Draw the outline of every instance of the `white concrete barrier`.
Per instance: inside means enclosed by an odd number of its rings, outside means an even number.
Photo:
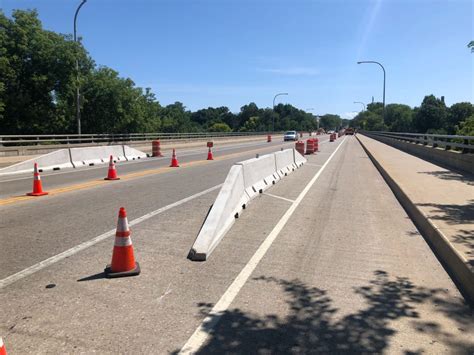
[[[146,153],[143,152],[137,149],[124,145],[123,148],[123,152],[126,159],[130,161],[132,160],[143,159],[147,157]]]
[[[243,166],[241,165],[234,165],[231,168],[221,189],[204,222],[194,244],[191,249],[188,256],[191,260],[200,261],[205,261],[212,252],[223,237],[233,224],[236,218],[236,214],[240,214],[243,208],[248,202],[249,198],[245,192]]]
[[[18,174],[22,173],[33,172],[33,168],[35,161],[38,165],[40,172],[45,171],[60,170],[66,168],[72,168],[73,166],[70,160],[69,149],[61,149],[56,151],[37,157],[0,169],[0,176],[3,175]]]
[[[112,146],[85,147],[81,148],[70,148],[71,157],[71,161],[75,168],[92,165],[100,164],[105,163],[109,161],[110,155],[112,155],[115,161],[126,161],[126,158],[124,154],[124,150],[123,146],[119,145]]]
[[[297,167],[294,161],[294,156],[293,149],[285,149],[287,150],[280,151],[275,153],[275,159],[276,171],[279,175],[281,178],[288,175],[296,169]]]
[[[251,199],[257,195],[270,187],[280,179],[280,176],[276,173],[275,154],[269,154],[237,163],[238,165],[242,165],[243,169],[245,190],[249,197]]]
[[[294,162],[295,164],[298,168],[302,166],[307,161],[304,157],[304,156],[299,153],[299,152],[294,149],[293,148],[294,158]]]
[[[285,172],[293,171],[297,166],[295,160],[296,158],[299,167],[307,160],[292,149],[287,150],[262,156],[237,163],[232,166],[220,191],[204,222],[192,247],[188,255],[189,260],[202,261],[206,260],[233,224],[235,219],[242,210],[252,199],[275,183],[282,177],[286,175]],[[282,172],[280,175],[277,171],[277,169]]]

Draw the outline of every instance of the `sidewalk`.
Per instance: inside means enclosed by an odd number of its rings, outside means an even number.
[[[443,168],[362,135],[356,135],[360,142],[388,183],[403,206],[442,261],[456,279],[468,298],[474,300],[474,179]]]

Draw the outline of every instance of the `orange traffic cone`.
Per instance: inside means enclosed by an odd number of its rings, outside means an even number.
[[[6,348],[1,337],[0,338],[0,355],[7,355]]]
[[[113,160],[113,156],[111,154],[109,163],[108,174],[106,178],[103,179],[106,180],[120,180],[120,179],[117,175],[117,170],[116,172],[115,164]]]
[[[37,163],[34,163],[34,176],[33,187],[33,191],[29,193],[27,193],[27,195],[32,196],[41,196],[46,195],[49,193],[44,191],[43,192],[41,178],[38,169]]]
[[[209,148],[207,158],[207,160],[214,160],[213,158],[213,154],[210,146]]]
[[[172,157],[170,167],[179,167],[179,163],[177,159],[175,149],[173,149]]]
[[[140,267],[137,261],[135,263],[134,252],[130,235],[131,233],[129,227],[125,208],[121,207],[119,211],[119,215],[118,220],[111,264],[106,266],[105,270],[104,270],[106,277],[111,278],[117,277],[134,276],[140,274]]]

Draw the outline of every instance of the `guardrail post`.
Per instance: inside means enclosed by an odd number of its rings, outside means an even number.
[[[428,137],[427,136],[423,136],[423,145],[426,146],[427,145]]]
[[[433,143],[432,144],[433,148],[439,147],[437,146],[439,145],[435,142],[437,141],[437,137],[433,137]]]
[[[463,147],[462,152],[462,154],[466,154],[471,152],[471,149],[467,147]],[[469,146],[469,141],[468,139],[464,139],[464,144],[468,146]]]

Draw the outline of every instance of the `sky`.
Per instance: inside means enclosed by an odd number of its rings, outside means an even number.
[[[284,92],[289,94],[277,97],[276,103],[288,103],[316,114],[334,113],[349,119],[362,109],[360,102],[382,101],[383,71],[378,65],[368,64],[357,65],[357,61],[370,60],[382,63],[386,71],[386,103],[404,103],[413,107],[420,105],[425,95],[444,96],[447,105],[464,101],[474,102],[474,55],[466,46],[474,37],[474,0],[464,0],[236,0],[88,0],[80,10],[77,25],[83,44],[97,64],[114,68],[121,76],[131,78],[137,86],[151,88],[162,106],[179,101],[191,110],[210,107],[227,106],[235,113],[244,105],[254,101],[259,107],[271,107],[275,94]],[[0,8],[9,17],[13,9],[37,9],[44,28],[61,33],[72,33],[74,13],[81,0],[0,0]]]

